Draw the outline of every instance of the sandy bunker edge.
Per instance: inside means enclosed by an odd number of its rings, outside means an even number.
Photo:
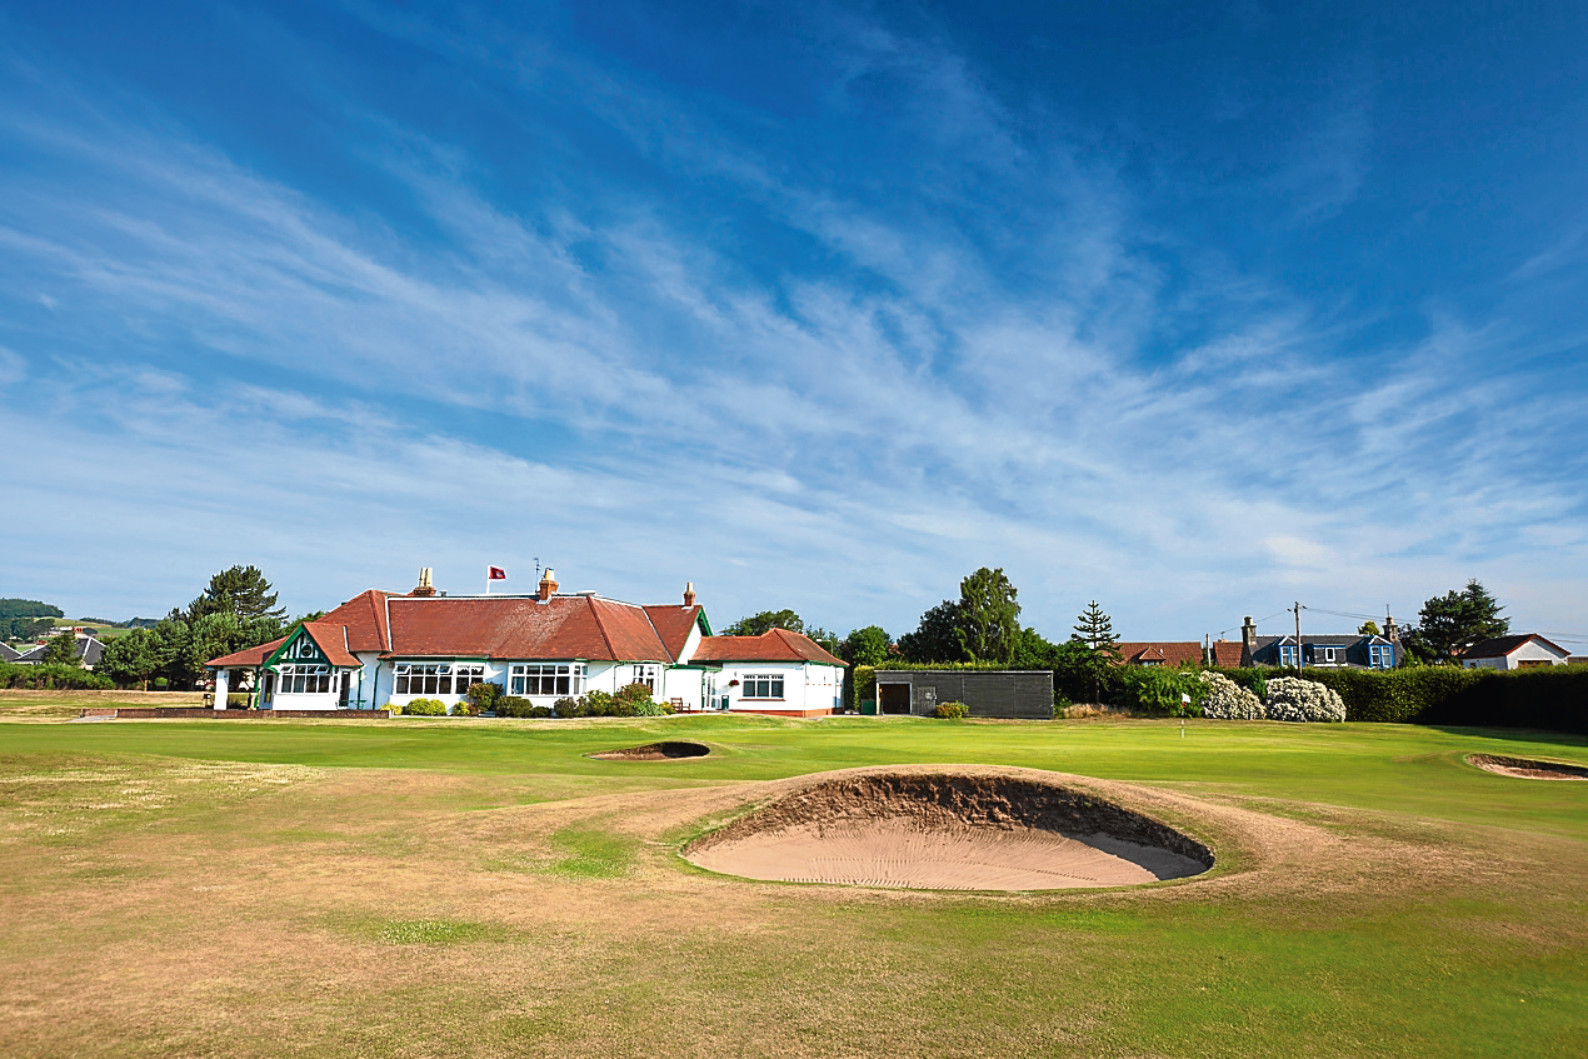
[[[683,740],[666,740],[633,747],[595,753],[587,756],[599,760],[628,761],[663,761],[696,759],[708,756],[711,752],[710,747],[702,743]]]
[[[1486,754],[1470,754],[1465,757],[1468,763],[1484,771],[1517,778],[1531,779],[1588,781],[1588,767],[1545,760]]]
[[[710,870],[757,879],[930,889],[1022,890],[1135,884],[1203,874],[1214,866],[1215,856],[1206,845],[1152,818],[1085,791],[1038,779],[971,772],[864,773],[817,780],[690,842],[679,852],[690,862]],[[1098,873],[1098,865],[1130,860],[1137,868]],[[1076,865],[1091,860],[1089,870]]]

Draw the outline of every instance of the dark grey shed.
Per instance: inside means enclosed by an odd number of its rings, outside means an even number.
[[[876,671],[878,713],[930,715],[939,702],[962,702],[969,706],[971,717],[1051,719],[1054,699],[1052,671],[1042,670],[882,670]]]

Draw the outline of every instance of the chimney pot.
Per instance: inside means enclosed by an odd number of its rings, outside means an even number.
[[[547,602],[557,591],[559,586],[552,568],[548,567],[544,569],[542,577],[538,585],[538,597],[540,601]]]
[[[423,597],[435,596],[436,591],[432,583],[432,569],[424,566],[420,571],[418,584],[411,593],[412,596]]]

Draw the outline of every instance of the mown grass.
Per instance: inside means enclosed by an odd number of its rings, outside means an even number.
[[[913,720],[797,722],[714,717],[656,721],[518,722],[0,724],[0,869],[11,928],[0,936],[0,1053],[721,1055],[1577,1055],[1588,1032],[1588,786],[1495,777],[1463,762],[1474,751],[1588,762],[1588,741],[1545,734],[1358,725],[1322,727],[1201,723],[1104,722],[945,725]],[[1290,879],[1264,873],[1261,843],[1239,856],[1252,866],[1204,884],[1072,894],[955,897],[756,884],[684,869],[675,858],[676,838],[716,811],[709,788],[851,766],[907,762],[1003,763],[1129,781],[1235,807],[1316,838],[1317,859],[1296,861]],[[657,764],[593,761],[584,754],[682,735],[712,743],[711,758]]]

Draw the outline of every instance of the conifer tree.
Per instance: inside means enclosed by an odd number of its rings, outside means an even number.
[[[1102,611],[1097,601],[1093,600],[1078,617],[1074,630],[1074,639],[1086,643],[1089,648],[1116,663],[1123,660],[1117,645],[1119,638],[1112,629],[1111,617]]]

